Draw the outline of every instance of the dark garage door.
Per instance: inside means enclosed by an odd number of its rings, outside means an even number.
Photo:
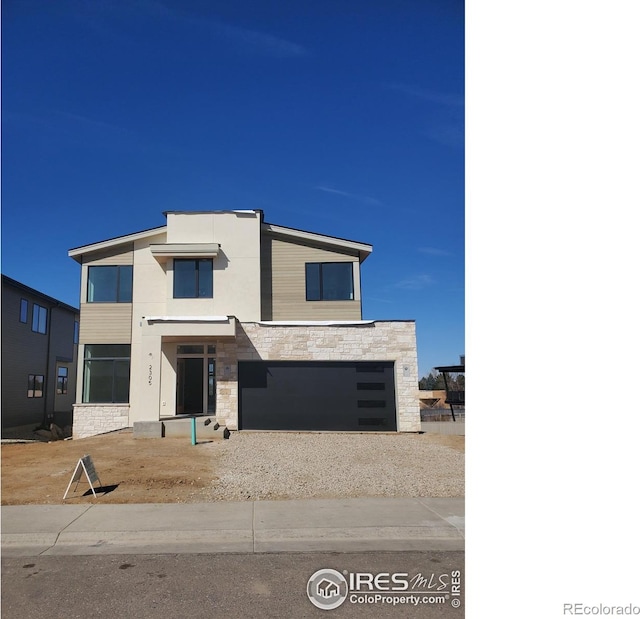
[[[397,430],[393,362],[296,362],[274,361],[243,361],[239,364],[239,427],[246,430],[351,431],[393,431]]]

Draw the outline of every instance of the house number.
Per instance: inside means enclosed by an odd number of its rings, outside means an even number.
[[[152,385],[153,381],[152,366],[153,365],[149,365],[148,383],[150,385]]]

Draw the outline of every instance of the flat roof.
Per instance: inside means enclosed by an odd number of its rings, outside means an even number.
[[[224,209],[220,210],[203,210],[185,211],[173,210],[163,211],[163,214],[165,217],[169,214],[199,214],[222,213],[227,213],[244,215],[249,214],[254,214],[256,215],[261,214],[262,210],[252,209]]]
[[[465,371],[465,366],[463,365],[453,365],[449,366],[438,366],[433,369],[435,369],[441,372],[448,372],[455,373],[453,372],[464,373]]]

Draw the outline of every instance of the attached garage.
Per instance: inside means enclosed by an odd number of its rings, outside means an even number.
[[[333,431],[397,431],[394,362],[318,361],[239,361],[239,429],[252,430]]]

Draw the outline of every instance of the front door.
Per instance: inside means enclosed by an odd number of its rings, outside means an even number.
[[[204,358],[178,358],[178,365],[177,392],[177,414],[195,414],[204,412],[203,405],[203,372]]]
[[[178,346],[177,369],[176,414],[205,414],[214,415],[216,410],[215,345],[182,345]]]

